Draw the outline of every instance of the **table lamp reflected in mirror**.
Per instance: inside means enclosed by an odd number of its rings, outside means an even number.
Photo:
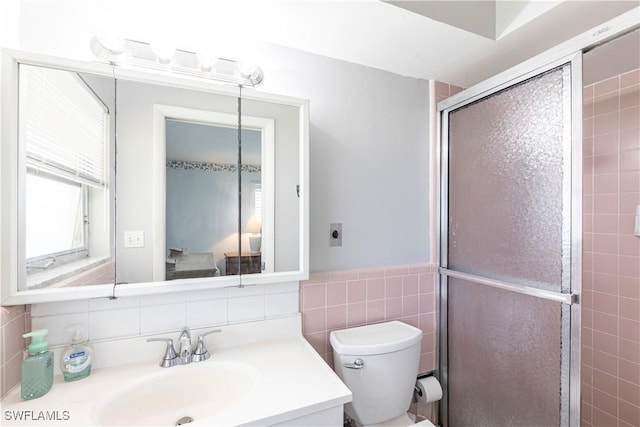
[[[261,249],[261,217],[257,215],[252,215],[249,220],[246,227],[246,232],[250,234],[249,237],[249,241],[251,253],[260,253]]]

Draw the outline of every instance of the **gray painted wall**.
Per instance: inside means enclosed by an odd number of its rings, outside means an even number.
[[[429,171],[429,103],[428,82],[317,55],[277,46],[266,46],[261,53],[260,65],[265,70],[265,81],[259,90],[310,99],[310,267],[312,272],[425,262],[429,261],[429,210],[428,205]],[[343,223],[343,247],[329,247],[329,223],[338,222]]]

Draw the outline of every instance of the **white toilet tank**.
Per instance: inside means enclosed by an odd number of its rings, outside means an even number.
[[[422,335],[422,330],[399,321],[387,322],[340,330],[332,331],[330,335],[330,341],[333,348],[335,371],[353,394],[353,401],[345,406],[345,412],[360,425],[378,424],[405,414],[410,405],[418,372]]]

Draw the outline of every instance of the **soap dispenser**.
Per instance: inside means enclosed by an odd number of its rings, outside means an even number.
[[[93,349],[83,334],[80,327],[74,327],[72,330],[72,341],[70,346],[65,349],[61,355],[60,364],[61,369],[65,382],[69,382],[79,380],[85,378],[90,375],[93,359]]]
[[[53,382],[53,353],[48,350],[48,343],[45,339],[45,335],[49,332],[45,329],[39,329],[23,335],[24,338],[31,337],[31,342],[28,347],[28,355],[22,363],[21,374],[21,397],[26,400],[34,399],[43,396],[52,388]]]

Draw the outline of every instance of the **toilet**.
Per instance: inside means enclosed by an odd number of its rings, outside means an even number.
[[[407,413],[412,399],[418,371],[422,336],[422,330],[399,321],[381,323],[333,331],[330,335],[330,342],[333,348],[335,372],[352,392],[353,401],[345,405],[345,412],[361,427],[388,426],[434,426],[428,420],[415,424]]]

